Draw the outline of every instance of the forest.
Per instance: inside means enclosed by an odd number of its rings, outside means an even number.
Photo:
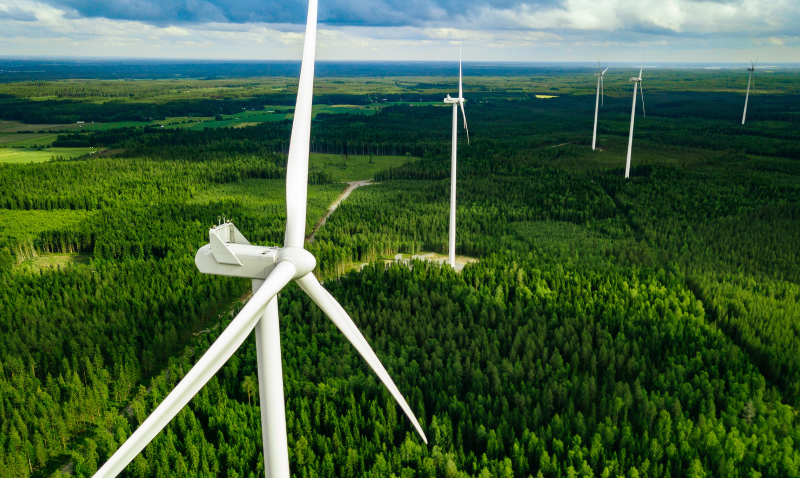
[[[352,316],[421,421],[431,444],[425,445],[363,360],[307,296],[293,285],[280,295],[281,334],[291,467],[294,477],[542,477],[800,477],[800,99],[797,70],[760,77],[745,127],[740,124],[742,76],[665,69],[646,94],[648,117],[637,117],[631,180],[622,178],[630,104],[628,83],[609,79],[598,129],[600,151],[590,150],[595,88],[591,71],[540,69],[527,76],[481,76],[464,83],[471,142],[459,136],[457,253],[475,259],[461,272],[430,262],[395,263],[394,254],[446,253],[450,185],[450,111],[434,105],[453,84],[440,77],[322,78],[315,102],[330,105],[383,103],[375,114],[318,114],[312,125],[311,152],[342,158],[311,169],[308,233],[345,188],[336,169],[357,158],[403,156],[403,162],[379,171],[340,205],[305,247],[318,258],[315,273]],[[90,477],[173,388],[248,299],[249,281],[200,275],[192,258],[221,216],[231,219],[253,244],[281,245],[285,218],[284,180],[291,121],[285,120],[234,128],[168,129],[146,125],[59,133],[53,148],[81,145],[107,153],[31,164],[0,164],[0,341],[0,475],[17,478]],[[131,82],[47,81],[0,83],[0,119],[52,125],[91,115],[97,121],[231,114],[235,109],[292,104],[291,77]],[[253,478],[264,475],[254,341],[252,337],[121,476]]]

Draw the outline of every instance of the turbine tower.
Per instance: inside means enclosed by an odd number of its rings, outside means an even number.
[[[751,61],[751,67],[747,69],[749,71],[749,75],[748,84],[745,103],[742,121],[742,125],[746,124],[745,123],[750,90],[751,82],[754,76],[755,69],[757,64],[757,59],[755,63]],[[754,87],[754,81],[753,84]]]
[[[596,108],[594,120],[593,139],[592,146],[592,150],[596,150],[597,123],[598,121],[598,113],[600,105],[601,98],[601,94],[604,102],[604,76],[607,71],[610,67],[603,71],[600,64],[599,56],[598,59],[598,63],[599,73],[594,73],[598,78],[597,93],[596,104]]]
[[[231,222],[226,222],[208,230],[210,242],[196,253],[195,263],[202,273],[252,279],[253,296],[216,341],[156,409],[96,473],[94,478],[112,478],[117,476],[183,408],[216,373],[255,330],[265,471],[268,478],[290,478],[287,442],[277,295],[290,281],[295,281],[336,325],[383,382],[426,443],[427,439],[412,411],[373,351],[355,324],[335,298],[326,291],[312,273],[317,261],[304,247],[306,219],[308,174],[318,0],[309,0],[308,16],[298,93],[288,158],[286,183],[287,217],[284,247],[268,247],[251,245]]]
[[[458,113],[459,105],[461,110],[464,121],[464,127],[466,131],[469,145],[469,138],[467,122],[465,113],[462,80],[461,48],[460,47],[459,64],[459,94],[458,98],[451,98],[449,94],[444,100],[444,103],[453,105],[452,116],[452,142],[451,165],[451,186],[449,236],[449,241],[448,260],[451,267],[455,268],[456,232],[456,165],[457,161]]]
[[[629,178],[631,161],[632,144],[634,128],[635,111],[636,107],[637,87],[642,88],[641,95],[644,116],[646,117],[646,114],[643,96],[643,89],[641,85],[642,81],[643,61],[641,66],[639,76],[630,78],[629,81],[634,82],[634,88],[631,118],[628,149],[625,174],[625,178]]]

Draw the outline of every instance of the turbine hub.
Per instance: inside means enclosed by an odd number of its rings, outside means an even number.
[[[291,262],[295,267],[297,271],[293,279],[298,279],[312,272],[316,266],[316,259],[312,254],[303,248],[293,247],[283,247],[277,254],[276,259],[277,263],[285,261]]]

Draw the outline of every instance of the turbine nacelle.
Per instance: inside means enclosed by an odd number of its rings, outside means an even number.
[[[316,266],[316,260],[312,254],[304,249],[293,247],[275,247],[251,245],[231,222],[209,229],[210,243],[200,248],[195,257],[195,263],[201,273],[208,274],[261,280],[265,280],[275,268],[278,263],[287,261],[292,263],[296,270],[295,279],[304,276],[313,271]]]

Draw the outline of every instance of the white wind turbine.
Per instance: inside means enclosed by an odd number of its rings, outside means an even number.
[[[462,74],[461,55],[461,49],[460,47],[459,70],[459,94],[458,98],[451,98],[449,94],[444,100],[444,103],[453,105],[452,120],[452,142],[451,165],[451,186],[450,211],[448,260],[451,267],[455,268],[456,232],[456,165],[457,161],[458,113],[459,105],[464,119],[464,125],[469,145],[469,138],[468,129],[464,106],[465,100],[463,97]]]
[[[286,187],[287,217],[284,247],[267,247],[251,245],[231,222],[227,222],[209,230],[210,243],[198,251],[194,262],[203,273],[253,279],[253,296],[216,341],[156,409],[97,472],[94,478],[111,478],[117,476],[181,410],[217,372],[255,329],[265,470],[267,478],[290,478],[287,442],[277,294],[293,279],[328,316],[372,368],[399,404],[425,442],[426,438],[412,411],[360,331],[342,307],[322,286],[312,273],[316,263],[315,258],[303,248],[306,222],[308,167],[313,89],[318,0],[310,0],[298,93],[288,158]]]
[[[598,63],[599,73],[594,73],[598,78],[597,93],[596,104],[596,108],[594,122],[593,136],[592,149],[595,150],[596,146],[596,139],[598,116],[599,106],[600,108],[601,94],[604,102],[604,76],[607,71],[610,67],[603,71],[598,56]]]
[[[746,124],[745,123],[748,102],[751,83],[753,79],[755,70],[757,63],[757,59],[755,63],[751,61],[751,67],[747,69],[749,71],[749,75],[748,84],[745,103],[742,121],[742,125]],[[753,84],[754,87],[754,81]]]
[[[629,81],[634,82],[634,90],[633,99],[631,120],[629,137],[629,141],[625,174],[625,178],[629,178],[630,170],[632,146],[633,135],[636,104],[637,88],[642,88],[641,96],[643,107],[643,113],[646,118],[646,114],[643,96],[643,89],[641,85],[642,81],[643,61],[641,66],[639,76],[630,78]]]

